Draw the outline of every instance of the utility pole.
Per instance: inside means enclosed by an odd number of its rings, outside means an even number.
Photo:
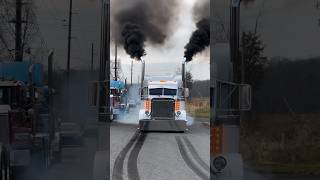
[[[114,76],[115,76],[114,80],[117,81],[118,79],[117,75],[118,76],[117,70],[118,71],[117,63],[118,65],[117,58],[117,42],[115,42],[115,59],[114,72]]]
[[[70,61],[71,41],[72,24],[72,1],[74,0],[69,0],[69,20],[68,24],[69,22],[68,27],[68,42],[67,57],[67,76],[69,80],[70,68]]]
[[[232,0],[231,4],[232,3],[230,12],[231,28],[230,26],[231,31],[230,38],[230,44],[231,58],[233,65],[233,81],[236,83],[240,83],[241,81],[241,73],[240,69],[241,63],[239,51],[239,40],[240,34],[239,36],[240,18],[240,1],[242,0]]]
[[[15,28],[15,61],[22,61],[23,57],[22,42],[22,0],[16,0],[16,11]]]
[[[132,82],[133,68],[133,59],[131,62],[131,79],[130,84],[132,87]]]
[[[110,111],[109,93],[110,67],[110,1],[105,1],[107,2],[103,2],[102,16],[101,47],[100,65],[99,78],[100,85],[99,94],[99,105],[98,114],[99,112],[98,121],[100,124],[99,145],[99,149],[104,150],[108,150],[109,146],[109,128],[108,124],[110,121],[109,117]],[[108,70],[108,73],[105,72]]]
[[[53,58],[54,52],[52,49],[49,53],[48,58],[48,80],[49,98],[49,113],[50,131],[50,138],[53,138],[54,136],[55,122],[53,116],[53,110],[52,112],[53,106]]]
[[[93,72],[93,67],[94,61],[93,63],[94,57],[94,45],[92,42],[91,47],[91,72]]]
[[[239,51],[239,38],[240,16],[240,4],[241,0],[232,0],[231,2],[230,13],[230,21],[231,26],[230,35],[230,47],[231,59],[233,66],[233,82],[239,84],[241,83],[241,70],[240,72],[241,64],[241,59]],[[230,123],[234,128],[233,138],[234,140],[233,144],[233,148],[229,148],[231,152],[239,152],[240,130],[241,112],[240,110],[232,113],[233,117],[229,119]],[[236,91],[231,98],[231,104],[232,108],[237,109],[239,105],[239,97],[240,95],[239,91]],[[225,142],[228,143],[230,142]]]
[[[110,0],[102,0],[101,19],[101,30],[100,53],[99,80],[99,87],[98,91],[99,95],[98,104],[98,137],[97,150],[95,154],[93,174],[93,180],[110,180],[110,169],[109,165],[110,159],[110,106],[110,95],[109,90],[110,84]]]

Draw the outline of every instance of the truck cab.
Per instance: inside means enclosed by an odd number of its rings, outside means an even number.
[[[144,103],[141,103],[141,107],[139,113],[139,124],[141,130],[150,131],[184,131],[188,128],[186,127],[187,122],[185,106],[184,90],[181,76],[146,76],[143,81],[141,93],[141,99]]]
[[[6,81],[0,81],[0,116],[1,116],[0,120],[2,125],[0,131],[3,131],[1,140],[7,147],[10,153],[10,164],[16,166],[24,166],[29,165],[30,161],[32,141],[30,134],[32,133],[32,129],[33,123],[31,118],[27,115],[27,111],[23,108],[26,103],[26,98],[24,98],[26,94],[26,90],[24,85],[22,82],[5,80]],[[23,157],[21,158],[14,158],[16,157]]]
[[[120,81],[111,80],[110,83],[110,112],[112,112],[112,119],[114,118],[118,118],[121,114],[121,112],[125,110],[126,106],[126,94],[127,94],[124,82]]]

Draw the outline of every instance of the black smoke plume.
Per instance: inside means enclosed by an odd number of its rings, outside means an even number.
[[[147,42],[153,45],[159,45],[163,44],[172,31],[173,20],[174,21],[177,14],[177,0],[115,0],[111,5],[114,12],[112,16],[113,35],[116,41],[123,45],[126,52],[133,58],[140,60],[141,56],[146,54],[145,48],[146,42]]]
[[[191,61],[194,55],[195,55],[203,51],[207,47],[210,45],[210,19],[209,21],[210,13],[210,1],[208,0],[199,0],[195,5],[193,9],[193,20],[198,23],[195,24],[197,28],[192,34],[187,45],[185,47],[184,57],[185,57],[187,62]]]
[[[129,23],[126,23],[123,28],[122,30],[122,34],[121,34],[124,41],[123,43],[126,53],[130,55],[131,58],[135,58],[139,60],[146,54],[145,51],[144,46],[145,36],[138,25]]]
[[[197,30],[193,32],[190,39],[188,43],[185,47],[184,57],[185,57],[187,62],[191,61],[194,55],[201,52],[207,47],[210,45],[210,22],[208,18],[203,18],[203,19],[198,22],[197,21],[196,27],[197,25]]]

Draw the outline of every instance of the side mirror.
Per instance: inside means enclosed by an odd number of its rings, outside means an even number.
[[[188,98],[190,94],[189,89],[190,88],[185,88],[184,91],[184,97],[187,98]]]
[[[140,87],[139,89],[141,100],[144,100],[148,98],[145,96],[145,92],[143,92],[147,89],[143,88],[141,89]]]

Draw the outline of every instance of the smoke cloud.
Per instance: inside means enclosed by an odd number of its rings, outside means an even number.
[[[172,32],[172,28],[177,14],[178,6],[177,0],[161,0],[163,1],[155,0],[117,0],[113,1],[111,5],[114,12],[112,12],[112,27],[114,39],[119,43],[122,44],[127,54],[128,54],[133,58],[140,60],[140,58],[146,54],[145,48],[146,42],[147,42],[153,45],[159,45],[163,44],[168,37]]]
[[[191,61],[194,55],[201,52],[207,47],[210,45],[210,23],[209,19],[205,18],[203,18],[203,19],[198,22],[197,21],[196,27],[197,25],[197,30],[193,32],[190,39],[188,44],[185,47],[184,57],[185,57],[187,62]]]
[[[209,20],[210,14],[210,1],[208,0],[198,0],[196,4],[194,5],[193,10],[193,17],[195,22],[197,22],[204,18],[208,18]]]
[[[185,47],[184,57],[185,57],[187,62],[191,61],[194,55],[195,55],[203,51],[204,49],[210,45],[210,19],[209,21],[210,15],[210,1],[208,0],[202,0],[195,4],[193,11],[193,17],[195,22],[197,22],[196,25],[197,28],[192,34],[187,45]]]

